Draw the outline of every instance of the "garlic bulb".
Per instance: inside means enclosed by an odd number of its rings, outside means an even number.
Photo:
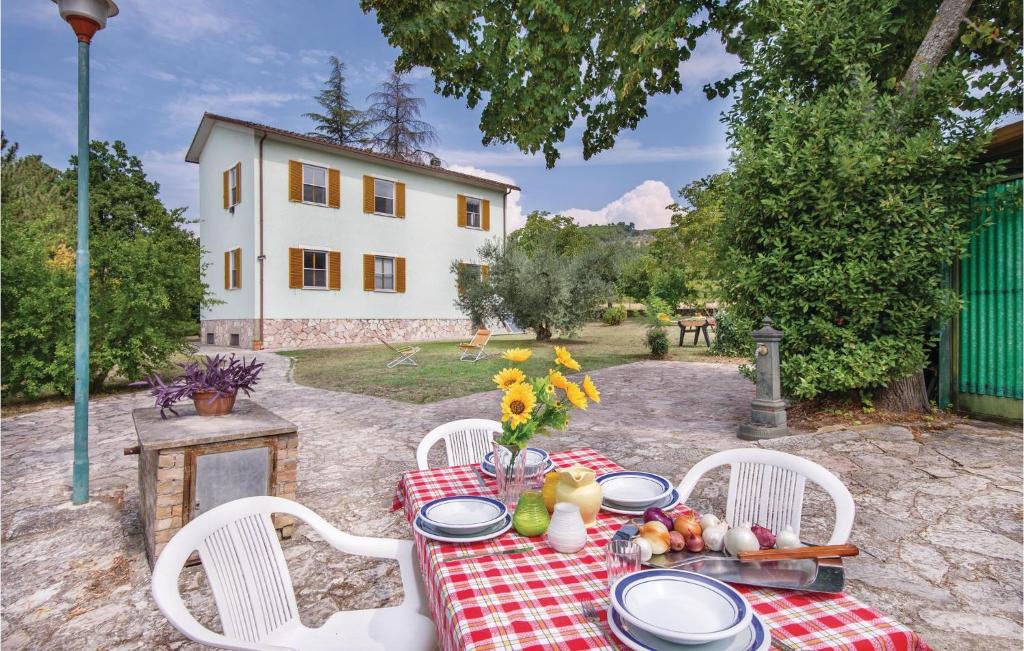
[[[712,513],[709,512],[704,514],[700,518],[700,524],[703,530],[716,526],[720,523],[719,519]]]
[[[653,554],[662,554],[669,550],[669,533],[667,527],[662,523],[658,521],[652,521],[646,523],[640,527],[640,536],[648,541],[651,545]]]
[[[777,535],[775,547],[778,549],[784,549],[801,547],[802,545],[797,535],[791,526],[787,526]]]
[[[724,536],[724,544],[725,548],[729,554],[735,556],[744,551],[758,551],[761,545],[751,529],[751,524],[747,522],[739,526],[731,528]]]
[[[705,544],[709,550],[718,552],[723,549],[725,536],[728,530],[728,525],[722,521],[717,524],[703,529],[702,537]]]
[[[637,536],[634,541],[640,549],[640,559],[641,563],[645,563],[650,560],[653,554],[652,544],[645,538]]]

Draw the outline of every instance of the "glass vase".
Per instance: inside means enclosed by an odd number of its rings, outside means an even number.
[[[549,518],[542,494],[535,490],[524,490],[520,496],[515,509],[513,520],[513,525],[516,531],[521,535],[530,537],[542,534],[548,529]]]
[[[498,497],[510,510],[514,509],[525,486],[526,472],[526,454],[521,454],[518,447],[514,445],[505,445],[495,442],[493,446],[493,454],[497,487]]]

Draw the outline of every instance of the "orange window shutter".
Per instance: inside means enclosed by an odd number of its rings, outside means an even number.
[[[482,265],[481,268],[481,279],[485,281],[489,278],[489,266],[487,265]]]
[[[231,289],[230,282],[231,278],[230,277],[231,272],[230,267],[230,257],[231,253],[228,251],[224,251],[224,289]]]
[[[395,260],[395,288],[398,293],[405,293],[406,289],[406,259],[403,257],[397,257]]]
[[[395,194],[396,198],[395,205],[395,216],[399,218],[405,218],[406,214],[405,184],[400,182],[395,182]]]
[[[242,273],[241,266],[241,249],[238,248],[233,251],[234,263],[234,268],[233,273],[235,274],[234,281],[234,288],[241,288],[241,277]]]
[[[482,215],[481,220],[482,230],[489,231],[490,223],[490,204],[489,200],[482,200]]]
[[[467,206],[466,197],[460,194],[457,197],[457,223],[458,227],[466,227],[467,225],[466,204]]]
[[[241,163],[237,162],[235,167],[236,185],[236,204],[241,203],[242,195],[242,182],[241,180],[242,176]]]
[[[328,289],[337,291],[341,289],[341,254],[337,251],[330,251],[328,254]]]
[[[289,201],[301,202],[303,198],[302,189],[302,164],[298,161],[289,160],[288,164],[289,170]]]
[[[224,170],[223,175],[223,206],[226,210],[230,205],[229,192],[229,172]]]
[[[363,175],[363,211],[370,214],[374,213],[374,177]]]
[[[302,289],[303,285],[303,249],[299,248],[289,248],[289,288],[296,289]]]
[[[374,274],[375,268],[375,256],[368,254],[363,254],[363,267],[364,281],[363,285],[364,291],[374,291],[375,287]]]
[[[340,208],[340,170],[332,168],[328,170],[328,206],[332,208]]]

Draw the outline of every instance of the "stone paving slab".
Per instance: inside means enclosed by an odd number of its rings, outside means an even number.
[[[852,490],[859,508],[852,539],[865,553],[849,563],[849,592],[915,628],[936,649],[1021,649],[1021,435],[1013,429],[964,426],[916,436],[904,428],[872,427],[796,436],[759,444],[809,457],[836,472]],[[138,511],[137,458],[121,452],[136,442],[130,410],[152,404],[143,392],[100,399],[91,403],[91,502],[79,508],[69,505],[73,408],[63,407],[3,419],[0,455],[2,608],[0,642],[5,650],[46,648],[163,649],[194,648],[166,623],[152,602]],[[342,529],[364,535],[411,538],[402,514],[388,512],[396,481],[415,464],[415,448],[422,436],[439,423],[463,417],[495,417],[498,392],[488,392],[421,406],[300,386],[290,382],[289,359],[269,353],[258,353],[267,366],[255,400],[300,427],[298,499]],[[754,391],[731,364],[642,362],[594,372],[603,403],[577,415],[568,431],[537,442],[550,451],[582,446],[595,448],[626,467],[644,468],[678,481],[692,464],[716,450],[751,445],[734,437]],[[304,526],[284,545],[304,622],[316,626],[337,610],[396,604],[401,598],[396,565],[337,554]],[[180,580],[186,599],[201,622],[216,626],[216,618],[201,569],[188,569]],[[832,509],[824,494],[808,491],[805,538],[826,537]],[[713,477],[698,486],[696,506],[723,511],[726,486]]]

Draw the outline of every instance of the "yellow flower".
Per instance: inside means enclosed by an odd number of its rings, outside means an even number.
[[[565,347],[555,346],[554,350],[556,357],[555,362],[569,369],[578,371],[581,367],[579,363],[575,360],[574,360],[569,352]]]
[[[511,386],[505,393],[501,403],[502,413],[502,422],[508,422],[514,428],[530,420],[536,401],[536,397],[531,386],[525,383],[519,383]]]
[[[502,389],[508,389],[511,385],[526,381],[526,376],[521,370],[514,368],[504,368],[492,378],[496,385]]]
[[[550,383],[546,385],[545,386],[545,392],[549,395],[553,395],[555,391],[555,387],[551,384]]]
[[[670,316],[664,313],[660,313],[657,315],[659,320],[665,322],[671,321],[671,320]]]
[[[528,360],[532,354],[532,350],[525,348],[513,348],[507,350],[502,353],[502,357],[514,363],[522,363]]]
[[[550,370],[548,378],[550,383],[555,387],[560,389],[565,390],[568,382],[562,373],[557,370]]]
[[[577,384],[569,382],[567,386],[566,391],[566,398],[578,409],[587,410],[587,397]]]
[[[589,375],[586,375],[582,383],[582,388],[586,396],[595,403],[600,403],[600,394]]]

